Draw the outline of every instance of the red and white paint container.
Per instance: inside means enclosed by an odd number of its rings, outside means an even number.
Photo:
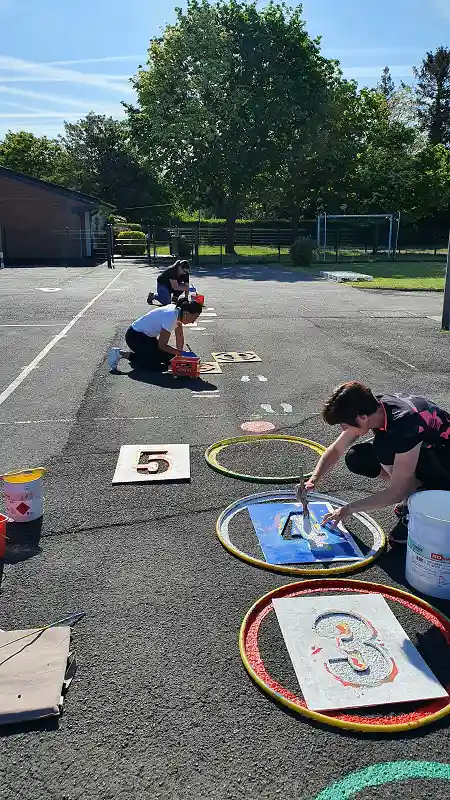
[[[33,521],[43,516],[43,478],[46,472],[44,468],[39,467],[33,469],[7,473],[1,476],[4,488],[5,504],[6,513],[12,521],[21,523]]]

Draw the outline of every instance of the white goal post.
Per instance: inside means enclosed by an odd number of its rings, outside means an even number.
[[[317,216],[317,260],[320,260],[322,253],[322,259],[325,263],[327,252],[327,238],[329,230],[328,225],[331,221],[357,219],[365,220],[384,220],[389,221],[388,238],[386,245],[387,255],[388,259],[392,259],[397,249],[400,224],[400,212],[380,214],[328,214],[325,211]]]

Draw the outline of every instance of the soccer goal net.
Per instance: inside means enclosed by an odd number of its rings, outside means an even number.
[[[350,262],[384,260],[389,260],[395,257],[399,229],[400,213],[393,213],[369,215],[331,215],[324,213],[317,216],[317,257],[320,262]]]

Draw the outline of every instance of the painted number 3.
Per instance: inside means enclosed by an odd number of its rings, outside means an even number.
[[[374,687],[393,681],[398,673],[398,669],[394,660],[378,637],[377,631],[369,621],[356,614],[336,610],[322,613],[318,616],[313,625],[314,632],[321,637],[335,640],[335,652],[329,655],[324,664],[325,670],[344,686],[351,686],[355,688],[366,687]]]

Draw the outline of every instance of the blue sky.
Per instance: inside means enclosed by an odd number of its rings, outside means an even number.
[[[159,0],[127,0],[121,3],[108,0],[0,0],[0,137],[9,129],[22,129],[53,136],[63,131],[63,120],[75,120],[92,110],[115,116],[122,116],[121,100],[133,101],[133,94],[128,78],[145,59],[149,38],[158,34],[165,23],[174,20],[174,5],[186,5],[180,0],[167,4]],[[326,0],[305,0],[303,7],[308,30],[312,36],[322,35],[322,48],[325,56],[339,59],[346,77],[355,77],[361,85],[375,85],[384,65],[389,65],[395,79],[411,80],[411,66],[419,63],[426,50],[450,44],[450,0]]]

